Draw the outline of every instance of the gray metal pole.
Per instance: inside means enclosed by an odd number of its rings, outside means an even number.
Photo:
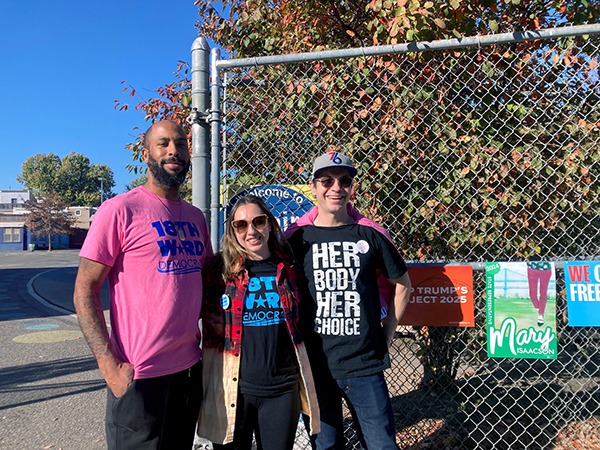
[[[592,24],[588,25],[566,26],[558,28],[477,36],[454,39],[439,40],[430,42],[407,43],[392,45],[386,45],[337,50],[332,50],[304,53],[224,60],[218,61],[219,69],[275,64],[287,64],[344,58],[406,53],[411,52],[421,52],[437,50],[445,50],[454,48],[477,47],[495,44],[518,42],[541,39],[548,39],[600,33],[600,24]]]
[[[211,52],[211,108],[210,112],[211,140],[211,210],[210,223],[211,241],[214,251],[220,247],[220,213],[221,209],[220,200],[220,178],[221,144],[221,135],[220,133],[222,117],[221,104],[221,87],[220,71],[216,63],[220,60],[220,50],[214,47]]]
[[[209,82],[210,63],[209,65],[210,51],[207,39],[203,37],[199,37],[193,42],[192,49],[192,113],[190,117],[192,125],[192,204],[202,210],[206,217],[210,220],[209,200],[210,184],[210,156],[209,125],[204,116],[208,110],[210,97]]]

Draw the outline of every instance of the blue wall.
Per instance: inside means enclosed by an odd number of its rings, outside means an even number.
[[[4,236],[3,228],[0,228],[0,251],[24,251],[29,249],[29,244],[34,244],[36,249],[48,249],[48,240],[47,236],[31,236],[27,229],[21,227],[20,236],[20,242],[3,242]],[[52,236],[52,249],[65,249],[69,248],[69,235],[58,235],[56,236]]]
[[[65,235],[53,235],[52,238],[52,249],[64,249],[69,248],[69,236]],[[34,235],[31,240],[31,243],[36,245],[36,249],[48,249],[48,239],[47,235],[41,236]]]
[[[0,251],[15,251],[26,250],[28,247],[28,234],[25,228],[20,228],[20,242],[4,242],[4,228],[0,228]],[[15,228],[14,226],[9,228]]]

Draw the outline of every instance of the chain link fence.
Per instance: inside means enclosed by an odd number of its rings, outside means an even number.
[[[584,34],[580,31],[558,37],[533,33],[482,42],[479,37],[450,44],[409,45],[397,52],[371,54],[354,48],[350,58],[325,52],[323,58],[295,57],[294,61],[219,60],[223,98],[221,189],[221,205],[242,189],[259,185],[306,186],[313,158],[329,150],[349,154],[359,169],[354,203],[361,212],[385,225],[408,262],[457,263],[474,265],[475,328],[400,327],[391,349],[392,368],[386,372],[396,418],[398,444],[401,449],[525,449],[600,448],[600,334],[596,328],[574,328],[567,325],[562,261],[600,258],[600,81],[599,76],[600,28],[590,25]],[[532,258],[557,262],[557,328],[559,352],[558,360],[495,359],[487,358],[485,328],[485,278],[481,268],[485,261],[524,261]],[[360,448],[350,417],[347,430],[348,448]],[[295,447],[310,448],[305,434],[300,431]]]

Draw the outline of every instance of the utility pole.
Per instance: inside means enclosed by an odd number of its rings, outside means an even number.
[[[103,200],[103,177],[98,177],[98,179],[100,182],[100,204],[102,204]]]

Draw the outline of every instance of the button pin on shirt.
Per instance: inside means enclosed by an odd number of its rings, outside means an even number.
[[[227,309],[231,306],[231,302],[229,297],[227,294],[223,294],[221,297],[221,305],[223,309]]]

